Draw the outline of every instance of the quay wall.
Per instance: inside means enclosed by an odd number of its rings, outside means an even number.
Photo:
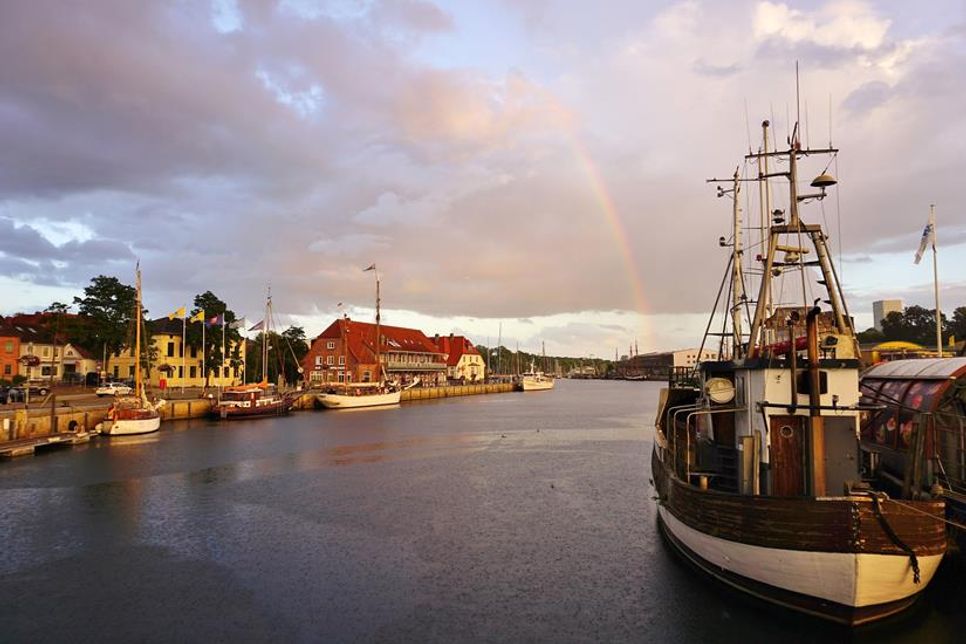
[[[94,431],[97,424],[106,419],[108,405],[101,407],[75,407],[63,406],[54,408],[54,414],[49,407],[31,409],[28,416],[21,410],[0,419],[0,442],[28,438],[39,437],[71,431]],[[400,395],[403,402],[460,396],[510,392],[514,390],[512,383],[498,383],[416,388],[405,390]],[[161,409],[162,421],[199,418],[205,416],[210,408],[210,400],[202,399],[170,400]],[[307,390],[299,396],[293,407],[302,410],[314,409],[316,392]]]

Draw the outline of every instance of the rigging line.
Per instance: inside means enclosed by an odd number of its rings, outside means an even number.
[[[714,316],[717,311],[721,296],[726,282],[731,272],[731,267],[733,259],[733,255],[729,255],[729,260],[723,275],[722,281],[717,294],[705,331],[703,335],[701,344],[698,351],[699,357],[702,353],[713,321]],[[692,377],[697,374],[700,362],[696,362],[691,372]]]
[[[835,189],[836,199],[836,212],[838,239],[839,271],[839,275],[845,276],[844,275],[842,263],[843,263],[843,253],[842,246],[843,242],[842,235],[842,228],[840,202],[840,189]],[[835,176],[839,178],[838,160],[838,156],[836,153],[833,158],[835,166]]]
[[[935,520],[957,528],[966,531],[966,525],[953,521],[944,517],[940,517],[924,511],[912,505],[899,500],[897,499],[889,498],[886,500],[903,506],[910,510],[914,511],[932,518]]]

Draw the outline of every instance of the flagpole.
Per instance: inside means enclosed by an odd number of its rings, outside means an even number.
[[[185,342],[187,317],[185,308],[183,308],[182,320],[183,322],[182,345],[181,347],[182,359],[181,382],[181,392],[184,393],[186,372],[186,349]]]
[[[202,318],[202,331],[203,335],[202,340],[202,378],[204,382],[204,388],[207,388],[206,354],[206,328],[207,324],[203,313]]]
[[[934,289],[936,313],[936,327],[937,357],[943,358],[942,332],[942,316],[940,304],[940,292],[938,278],[937,239],[937,227],[935,221],[935,207],[932,203],[930,206],[930,221],[932,224],[932,243],[933,257],[934,279]]]
[[[226,360],[226,339],[225,331],[226,319],[224,311],[222,314],[222,342],[221,355],[222,359],[221,363],[221,383],[219,386],[219,391],[224,383],[224,372]]]

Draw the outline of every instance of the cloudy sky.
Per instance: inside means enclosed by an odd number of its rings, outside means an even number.
[[[966,214],[960,185],[966,169],[966,26],[963,1],[687,2],[508,0],[329,0],[234,0],[163,2],[37,0],[0,6],[0,314],[46,307],[53,300],[70,301],[95,274],[115,275],[132,284],[135,258],[143,265],[146,303],[154,314],[168,313],[208,288],[255,321],[270,283],[277,312],[315,334],[333,318],[339,301],[360,320],[372,316],[373,279],[361,270],[375,261],[381,272],[385,322],[441,333],[465,332],[478,342],[495,342],[501,323],[504,344],[556,354],[611,356],[637,341],[641,351],[696,345],[727,259],[716,240],[729,230],[730,207],[704,179],[732,174],[750,147],[758,147],[761,120],[770,119],[779,144],[799,111],[806,144],[842,148],[830,169],[840,180],[833,197],[802,216],[828,225],[853,313],[862,329],[871,325],[871,301],[888,296],[931,307],[931,263],[911,263],[931,202],[937,205],[944,308],[966,304]],[[794,63],[801,64],[801,106],[796,109]]]

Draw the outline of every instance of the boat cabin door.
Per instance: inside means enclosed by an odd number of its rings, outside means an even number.
[[[771,494],[775,496],[804,496],[806,491],[804,462],[805,450],[805,416],[789,415],[791,416],[771,416],[769,437]]]

